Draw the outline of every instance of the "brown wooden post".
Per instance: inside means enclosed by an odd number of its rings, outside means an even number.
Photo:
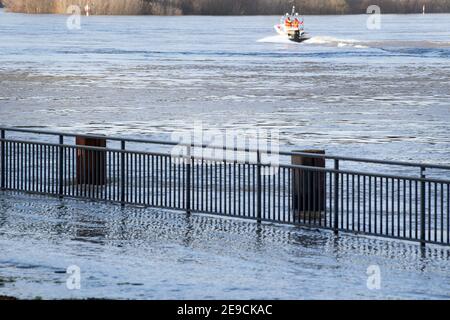
[[[325,172],[299,169],[294,169],[292,181],[293,181],[293,208],[295,214],[313,213],[320,216],[320,213],[325,210],[326,199],[325,188]],[[319,157],[307,157],[300,155],[292,155],[291,162],[294,165],[313,167],[325,168],[325,158]],[[322,150],[296,150],[292,152],[317,154],[324,155],[326,151]]]
[[[90,150],[81,148],[77,150],[77,176],[76,174],[77,184],[94,185],[106,185],[106,152],[101,150]],[[76,139],[76,145],[93,147],[106,148],[106,139],[98,138],[90,138],[79,136]]]

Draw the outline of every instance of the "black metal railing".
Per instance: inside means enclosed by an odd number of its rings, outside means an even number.
[[[298,152],[279,152],[281,161],[276,167],[261,160],[265,151],[247,148],[232,148],[233,152],[255,153],[254,161],[194,155],[193,148],[225,150],[223,146],[198,146],[165,141],[72,134],[12,128],[0,128],[1,190],[10,190],[66,197],[103,200],[124,204],[132,204],[220,215],[271,222],[291,224],[324,229],[408,240],[445,245],[450,245],[450,166],[344,157]],[[325,168],[291,164],[291,157],[318,158],[327,160]],[[95,147],[75,144],[75,137],[106,140],[110,147]],[[187,152],[175,157],[166,149],[181,145]],[[364,164],[365,171],[354,171],[355,164]],[[264,174],[270,169],[275,172],[271,174]],[[431,175],[433,170],[438,172],[435,177]],[[153,151],[156,145],[162,150]]]

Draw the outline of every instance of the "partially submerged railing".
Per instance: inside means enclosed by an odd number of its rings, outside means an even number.
[[[149,150],[148,146],[172,147],[180,144],[174,142],[72,134],[9,128],[0,128],[1,189],[20,191],[58,196],[111,201],[123,204],[132,204],[220,215],[271,222],[284,223],[331,230],[417,241],[427,243],[450,245],[450,179],[450,166],[375,160],[295,152],[279,152],[283,159],[271,176],[262,173],[272,165],[261,162],[264,151],[246,148],[233,148],[234,152],[255,153],[255,161],[243,161],[192,155],[191,150],[197,145],[181,144],[186,150],[185,155],[173,156],[170,152]],[[390,173],[359,171],[344,168],[343,163],[361,163],[385,167],[398,167],[400,173]],[[299,156],[327,160],[328,166],[322,168],[290,164],[290,158]],[[115,146],[102,147],[82,146],[74,143],[74,137],[89,139],[102,139]],[[431,170],[440,170],[445,173],[437,178],[424,175]],[[203,148],[225,149],[221,146],[199,146]],[[417,174],[405,173],[405,169],[417,170]],[[49,138],[43,141],[37,137],[55,137],[56,141]]]

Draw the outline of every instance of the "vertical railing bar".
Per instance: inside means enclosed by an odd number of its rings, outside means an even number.
[[[374,232],[376,235],[378,228],[378,184],[377,180],[378,181],[377,177],[374,177]]]
[[[323,189],[321,185],[320,190],[325,192],[323,194],[319,194],[319,225],[322,226],[327,226],[327,184],[328,186],[327,177],[327,172],[319,172],[319,184],[321,184],[323,180]],[[323,209],[323,222],[322,219],[322,207]]]
[[[385,235],[389,235],[390,230],[389,229],[389,183],[390,179],[388,178],[386,178],[386,198],[385,196],[386,201],[386,205],[385,224]],[[391,197],[391,203],[393,200],[391,195]],[[391,192],[393,190],[393,186],[392,188]],[[393,180],[394,179],[390,180],[393,181]],[[392,208],[392,205],[391,206]]]
[[[361,213],[361,177],[358,173],[357,178],[357,217],[356,221],[357,227],[357,231],[359,232],[361,231],[361,227],[360,225],[361,221],[360,217]]]
[[[208,208],[210,195],[209,182],[209,162],[207,159],[205,162],[205,172],[204,183],[205,201],[205,207],[204,211],[208,212]]]
[[[1,175],[0,181],[1,179],[0,188],[1,190],[5,190],[6,186],[6,141],[5,143],[6,136],[6,132],[3,128],[0,131],[0,136],[1,140],[0,144],[1,160],[1,172],[0,177]]]
[[[316,191],[318,190],[317,179],[317,171],[311,171],[312,178],[312,182],[313,188],[312,187],[313,192],[312,197],[313,197],[312,214],[312,222],[315,226],[316,222],[316,214],[318,210],[317,205],[318,196]],[[311,215],[310,218],[311,220]]]
[[[25,143],[24,146],[24,191],[29,191],[28,186],[29,188],[28,180],[29,182],[28,172],[29,174],[29,164],[28,166],[29,160],[28,158],[29,154],[29,144]],[[53,185],[52,183],[51,192],[52,193],[54,193]],[[53,151],[53,147],[49,147],[52,148]],[[53,154],[52,152],[52,156],[53,158]]]
[[[307,196],[306,192],[307,188],[307,171],[299,169],[298,170],[298,179],[300,180],[301,177],[302,190],[302,194],[297,196],[297,209],[298,211],[296,216],[294,216],[294,221],[296,217],[298,219],[297,223],[301,223],[302,215],[303,213],[303,223],[306,223],[305,218],[306,220],[306,209],[309,205],[309,203],[307,203]],[[292,187],[294,194],[295,192],[295,186]],[[293,178],[293,183],[295,183],[295,179]],[[294,177],[296,172],[294,170]],[[303,211],[300,210],[302,209]]]
[[[262,205],[261,200],[262,202],[261,194],[262,190],[261,179],[261,153],[258,149],[257,154],[257,202],[257,222],[260,223],[261,221]]]
[[[281,171],[279,167],[276,170],[276,174],[273,170],[273,175],[277,174],[278,188],[278,208],[277,217],[277,221],[281,221],[282,220],[281,215]],[[275,170],[275,167],[272,169]]]
[[[380,179],[380,220],[380,232],[383,236],[383,197],[383,182],[384,180],[382,176]]]
[[[46,188],[46,193],[50,194],[51,192],[50,184],[51,170],[51,158],[50,160],[51,151],[50,153],[51,148],[50,146],[46,146]],[[23,164],[24,169],[23,173],[25,174],[25,163],[24,161],[26,161],[23,157]]]
[[[63,170],[64,160],[63,156],[64,146],[63,148],[64,140],[64,136],[60,134],[59,139],[59,183],[59,197],[62,198],[63,196],[63,180],[64,174]]]
[[[20,142],[16,144],[16,149],[17,153],[16,158],[17,168],[17,172],[16,176],[17,180],[17,190],[21,190],[21,154],[20,150],[21,146],[21,143]]]
[[[155,203],[155,194],[156,196],[155,187],[155,156],[153,155],[151,155],[151,186],[151,203],[154,207]],[[185,174],[185,167],[184,169],[185,163],[184,157],[182,160],[183,170],[184,168],[183,174],[183,178]],[[185,206],[185,197],[183,197],[183,200]]]
[[[217,175],[217,161],[214,161],[213,166],[214,164],[214,211],[217,212],[218,204],[218,192]]]
[[[407,204],[406,197],[406,181],[407,180],[403,179],[403,237],[406,238],[406,229],[407,231],[406,224],[406,202]],[[398,214],[400,215],[400,210]]]
[[[165,158],[162,154],[160,157],[159,155],[159,168],[160,176],[159,174],[160,190],[160,196],[159,198],[160,202],[160,206],[163,207],[165,206],[165,201],[167,192],[166,187],[166,176],[167,172],[165,166]]]
[[[426,202],[425,195],[426,189],[424,180],[421,180],[420,185],[421,183],[420,202],[420,236],[421,246],[425,246],[426,239],[425,232],[425,209],[426,211],[425,204],[425,200]],[[425,179],[426,178],[425,173],[426,168],[421,166],[420,171],[420,175],[421,179]]]
[[[397,216],[397,237],[400,237],[400,200],[401,191],[400,186],[400,179],[397,179]],[[393,231],[395,231],[395,226],[393,226]],[[394,215],[393,218],[394,220]]]
[[[14,190],[18,189],[16,187],[17,180],[16,175],[16,144],[14,141],[11,145],[12,152],[11,153],[11,165],[12,185],[12,189]]]
[[[450,183],[448,183],[447,186],[447,244],[450,244]]]
[[[363,232],[366,232],[366,177],[364,174],[363,179]]]
[[[329,215],[329,218],[327,218],[328,226],[328,227],[333,228],[333,215],[334,211],[333,200],[334,199],[333,194],[333,174],[331,173],[329,173],[329,188],[328,192],[329,194],[327,198],[328,198],[329,209],[326,216]]]
[[[440,185],[441,207],[441,224],[440,229],[441,239],[441,243],[444,243],[444,192],[443,187],[444,189],[444,185],[442,182]]]
[[[270,180],[267,176],[263,175],[262,174],[261,180],[262,178],[262,203],[264,215],[266,214],[266,208],[269,215],[270,215],[271,208],[270,205]],[[266,178],[269,181],[267,182],[266,183]]]
[[[91,173],[90,156],[90,151],[89,149],[85,149],[85,167],[84,183],[85,197],[90,197],[91,187],[90,189],[91,180],[90,182],[91,176],[90,171]]]
[[[307,202],[308,200],[307,209],[307,214],[304,219],[306,223],[306,218],[308,221],[308,225],[311,225],[311,210],[313,210],[313,204],[314,192],[309,192],[309,190],[308,189],[307,196]],[[308,188],[312,185],[314,191],[314,186],[313,184],[312,177],[311,177],[313,173],[312,171],[307,170],[307,177],[306,188]]]
[[[56,195],[56,170],[57,166],[56,161],[56,147],[54,146],[51,147],[52,153],[52,169],[51,176],[52,185],[51,187],[53,196],[54,195]],[[27,175],[27,190],[29,190],[29,179],[30,181],[29,172],[29,166],[28,164]],[[30,149],[28,144],[27,150],[27,154],[28,156],[27,161],[27,165],[29,162],[29,157]]]
[[[16,176],[16,190],[20,190],[20,148],[20,143],[15,143],[15,154]],[[41,163],[40,170],[42,170],[42,160]],[[41,181],[42,179],[42,173],[40,179]],[[38,191],[42,191],[40,187]],[[42,145],[40,147],[42,150]]]
[[[290,212],[288,206],[288,197],[289,195],[287,191],[286,171],[288,171],[288,169],[284,168],[280,168],[279,174],[281,174],[280,179],[281,180],[282,179],[281,185],[282,195],[281,194],[282,202],[282,207],[283,209],[281,214],[281,218],[283,222],[288,222],[286,215],[290,215]]]
[[[372,231],[372,177],[369,176],[368,182],[368,186],[369,190],[368,191],[368,225],[369,233],[373,232]]]
[[[292,203],[291,199],[293,198],[292,195],[292,190],[291,177],[292,173],[291,170],[293,169],[287,169],[288,173],[287,175],[288,181],[287,185],[288,191],[288,197],[287,202],[288,206],[289,218],[289,222],[291,222],[291,217],[294,215],[290,214],[292,211]]]
[[[98,200],[100,196],[99,188],[100,182],[100,152],[98,151],[93,151],[93,161],[95,161],[94,173],[95,181],[94,187],[95,189],[95,196]]]
[[[20,185],[21,185],[20,181],[21,179],[20,172],[21,167],[20,158],[21,160],[20,147],[21,143],[16,143],[16,174],[17,184],[16,186],[17,190],[20,190]],[[41,175],[41,181],[42,179],[42,173]],[[43,191],[41,190],[40,190],[41,192]],[[42,160],[41,163],[42,165]],[[42,149],[42,146],[41,147]],[[41,156],[42,158],[42,155]]]
[[[395,228],[395,223],[394,225],[395,217],[395,180],[393,177],[391,180],[392,189],[391,187],[391,198],[392,196],[391,205],[391,235],[394,236]]]
[[[431,225],[432,209],[432,205],[431,201],[432,197],[431,185],[431,181],[427,183],[428,187],[428,220],[427,218],[428,224],[428,229],[427,227],[428,233],[428,241],[431,241]]]
[[[24,153],[24,143],[20,143],[20,181],[20,190],[23,191],[24,191],[24,179],[25,181],[24,174],[25,170]],[[44,161],[44,163],[47,163],[47,161]]]
[[[185,171],[186,176],[185,195],[186,199],[185,203],[186,207],[185,208],[187,216],[191,214],[191,167],[193,159],[192,160],[191,151],[191,146],[186,146],[187,150],[186,155],[187,155],[186,172]]]
[[[64,192],[64,196],[71,196],[70,192],[71,186],[70,176],[72,168],[72,166],[71,149],[69,148],[64,147]]]
[[[11,185],[13,190],[17,189],[16,188],[16,178],[15,174],[16,170],[16,166],[15,162],[16,156],[16,151],[15,142],[12,142],[11,145],[11,151],[10,155],[11,159]]]
[[[255,165],[250,165],[249,163],[248,168],[248,173],[249,177],[248,181],[248,185],[249,193],[252,189],[251,194],[251,200],[250,202],[250,197],[249,195],[248,209],[250,213],[251,211],[251,216],[256,219],[257,213],[257,205],[256,201],[257,199],[256,191],[257,193],[256,184],[256,170],[257,170]],[[251,203],[253,203],[253,207],[251,207]],[[253,210],[250,209],[253,208]],[[253,188],[252,186],[253,183]]]
[[[438,193],[438,184],[436,183],[434,183],[434,239],[432,240],[437,241],[437,229],[438,211],[437,195]]]
[[[232,182],[232,165],[230,161],[228,165],[229,185],[229,196],[228,194],[229,200],[229,204],[228,208],[230,215],[236,215],[234,210],[233,212],[232,210],[232,197],[233,191],[232,189],[234,185]]]
[[[412,180],[409,180],[409,237],[411,240],[412,236],[412,217],[413,213],[412,196]]]
[[[348,173],[346,175],[346,211],[346,230],[348,231],[350,230],[349,219],[350,219],[349,215],[350,211],[349,206],[349,200],[350,196],[349,195],[350,191],[349,186],[350,177]]]
[[[75,197],[76,195],[76,190],[77,186],[76,179],[76,159],[75,150],[73,147],[69,147],[68,150],[69,156],[71,160],[71,166],[70,183],[69,188],[70,186],[70,195],[71,197]]]
[[[138,193],[139,173],[139,169],[138,164],[139,154],[133,154],[131,155],[132,159],[134,156],[134,162],[133,160],[134,166],[130,171],[131,177],[132,190],[134,190],[134,194],[131,200],[132,203],[137,204],[138,202]]]
[[[164,161],[163,163],[164,171],[164,201],[163,206],[167,208],[168,206],[169,208],[170,200],[170,188],[171,190],[170,175],[171,175],[169,165],[169,159],[168,155],[163,157]]]
[[[337,236],[339,228],[339,179],[339,160],[335,158],[334,163],[334,171],[335,169],[334,178],[335,176],[334,183],[334,232]]]
[[[340,210],[340,218],[339,216],[340,225],[341,229],[344,229],[344,225],[345,221],[344,217],[345,211],[344,213],[345,207],[344,194],[345,176],[344,172],[340,174],[341,179],[340,186],[340,205],[341,203]]]
[[[181,185],[181,167],[182,169],[181,161],[184,159],[180,158],[179,159],[175,159],[177,160],[176,165],[177,171],[176,169],[177,175],[177,183],[178,187],[177,196],[177,208],[181,209],[181,194],[182,190]],[[148,167],[149,165],[149,158],[148,160]]]
[[[126,144],[125,140],[121,140],[121,151],[120,155],[121,159],[120,164],[120,201],[122,206],[126,205],[125,204],[125,190],[126,186],[125,181],[125,156],[126,156],[125,152],[126,148]]]
[[[76,171],[80,169],[78,169],[77,158],[77,150],[76,145],[72,150],[73,161],[75,176],[74,180],[75,196],[78,197],[79,197],[79,186],[78,182],[77,175]]]
[[[414,181],[415,189],[415,200],[414,198],[415,206],[415,238],[416,240],[420,240],[419,233],[419,191],[419,185],[418,181]]]
[[[355,231],[355,176],[356,175],[352,174],[352,178],[351,182],[352,186],[352,221],[352,225],[351,230],[354,231]],[[359,192],[358,193],[359,195]]]
[[[243,202],[245,205],[245,190],[242,190],[242,180],[243,178],[241,174],[241,170],[242,166],[241,163],[238,163],[238,197],[239,195],[238,210],[239,216],[243,215],[242,214],[242,206]]]

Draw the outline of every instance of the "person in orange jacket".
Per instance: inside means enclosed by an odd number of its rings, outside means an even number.
[[[285,20],[285,27],[287,28],[291,28],[292,26],[292,22],[290,17],[288,16]]]
[[[295,18],[293,22],[292,23],[292,27],[296,29],[298,29],[300,24],[300,22],[298,18]]]

